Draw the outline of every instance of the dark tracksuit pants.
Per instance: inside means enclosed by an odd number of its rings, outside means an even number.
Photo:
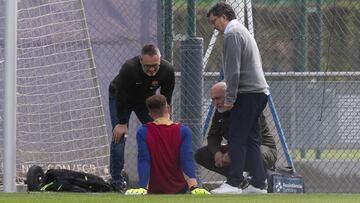
[[[110,153],[110,173],[114,181],[122,180],[122,178],[121,173],[124,167],[125,141],[126,141],[124,136],[123,136],[120,141],[119,143],[115,143],[112,141],[112,137],[111,136]],[[142,124],[152,121],[152,119],[148,113],[147,107],[143,106],[145,107],[140,107],[136,108],[136,107],[129,108],[129,109],[126,114],[126,119],[128,124],[129,123],[130,115],[133,110]],[[112,131],[118,123],[117,113],[116,106],[116,100],[114,96],[109,95],[109,108],[111,120],[112,128]]]
[[[260,151],[260,147],[261,141],[259,129],[259,117],[266,105],[268,97],[265,93],[243,93],[238,95],[230,114],[229,138],[228,142],[229,146],[229,154],[231,162],[227,179],[227,184],[234,186],[239,186],[244,179],[243,174],[245,167],[245,160],[248,164],[249,169],[252,173],[252,177],[251,184],[256,187],[261,188],[265,187],[265,179],[266,177]]]
[[[214,153],[211,152],[208,146],[204,146],[204,147],[198,149],[195,154],[195,159],[197,163],[206,168],[209,170],[213,171],[222,175],[226,177],[228,176],[229,166],[221,167],[217,167],[215,166]],[[276,148],[272,148],[261,144],[260,149],[265,172],[267,171],[265,170],[271,169],[275,167],[275,163],[277,159],[277,150]],[[249,169],[249,165],[246,160],[244,171],[249,172],[252,177],[251,171]],[[224,154],[228,151],[227,147],[222,147],[221,150]],[[245,159],[248,160],[250,159]]]

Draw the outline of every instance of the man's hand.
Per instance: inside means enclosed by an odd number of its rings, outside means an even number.
[[[128,189],[125,193],[125,195],[146,195],[147,193],[147,189],[143,188],[140,188],[136,189]]]
[[[123,135],[127,134],[128,132],[127,124],[117,124],[114,129],[113,132],[112,141],[115,143],[119,143]]]
[[[224,103],[224,110],[226,111],[230,111],[232,109],[234,105],[232,104]]]
[[[230,164],[230,160],[229,153],[228,152],[224,154],[222,158],[222,166],[224,167],[229,165]]]
[[[216,152],[214,156],[215,166],[218,167],[223,167],[223,165],[222,160],[224,155],[221,151],[217,151],[219,152]]]
[[[196,187],[195,187],[190,190],[191,192],[191,194],[196,195],[207,195],[211,193],[209,192],[205,189]]]

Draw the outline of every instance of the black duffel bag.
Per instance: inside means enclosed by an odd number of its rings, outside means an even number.
[[[115,190],[112,185],[104,181],[102,178],[92,174],[64,169],[48,169],[45,175],[41,167],[35,165],[30,168],[27,174],[27,183],[29,191],[48,191],[71,192],[110,192]]]

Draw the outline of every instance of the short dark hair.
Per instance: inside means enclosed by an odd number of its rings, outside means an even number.
[[[152,56],[156,55],[161,56],[160,52],[158,47],[153,44],[148,44],[144,46],[141,51],[141,56],[147,55]]]
[[[164,95],[158,94],[156,94],[146,99],[146,105],[150,113],[153,113],[159,116],[163,115],[164,113],[164,111],[167,105],[166,97]]]
[[[226,16],[227,20],[230,21],[234,19],[236,19],[236,15],[234,11],[230,5],[226,3],[222,2],[219,2],[210,8],[210,9],[207,14],[208,19],[212,13],[213,16],[219,16],[219,17],[223,15]]]

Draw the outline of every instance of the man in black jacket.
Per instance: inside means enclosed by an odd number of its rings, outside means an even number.
[[[123,189],[123,178],[121,174],[124,166],[124,160],[125,138],[128,133],[128,124],[131,113],[134,112],[142,124],[152,121],[145,104],[145,100],[156,93],[156,92],[160,87],[160,93],[166,97],[168,104],[171,104],[171,99],[175,84],[175,75],[173,66],[168,62],[162,59],[159,49],[154,45],[150,44],[143,47],[139,56],[136,56],[126,61],[121,68],[119,73],[110,84],[109,89],[109,106],[113,132],[112,136],[112,140],[110,148],[110,173],[112,177],[113,185],[121,190]]]
[[[211,92],[211,97],[215,106],[216,106],[216,110],[213,116],[211,125],[209,130],[207,139],[208,145],[201,148],[197,150],[195,154],[195,158],[196,162],[208,169],[212,171],[216,172],[226,177],[228,173],[229,169],[230,160],[228,152],[228,144],[222,145],[223,139],[228,140],[228,136],[230,111],[223,111],[224,98],[226,87],[226,82],[219,82],[212,87]],[[259,118],[261,139],[261,144],[260,148],[263,162],[265,169],[273,168],[277,159],[277,153],[276,144],[273,136],[270,131],[265,118],[264,114],[262,113]],[[245,164],[245,171],[249,172],[251,176],[251,171],[248,170],[248,165],[249,164]],[[246,163],[249,161],[246,159]]]

